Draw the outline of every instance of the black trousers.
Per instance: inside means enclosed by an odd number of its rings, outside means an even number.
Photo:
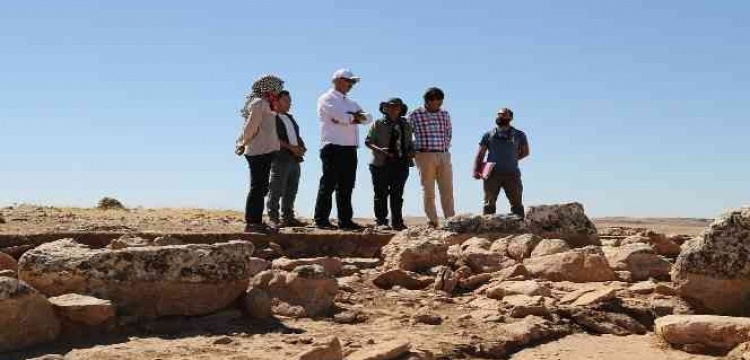
[[[340,224],[345,224],[352,221],[353,213],[351,199],[356,180],[357,160],[357,148],[352,146],[341,146],[329,144],[323,147],[320,151],[320,156],[323,166],[316,202],[314,219],[316,223],[324,223],[329,221],[332,205],[332,195],[335,190],[336,193],[336,202],[338,213],[338,219]]]
[[[262,217],[264,209],[264,197],[268,194],[269,190],[270,173],[273,161],[277,153],[273,152],[271,153],[252,156],[245,155],[248,162],[250,174],[250,189],[247,196],[245,212],[245,219],[247,224],[258,224],[262,223]]]
[[[388,222],[388,200],[390,199],[391,222],[393,226],[403,225],[402,209],[403,205],[403,195],[405,184],[409,175],[409,167],[408,162],[402,161],[393,161],[379,167],[370,165],[374,192],[374,211],[378,225],[386,225]]]

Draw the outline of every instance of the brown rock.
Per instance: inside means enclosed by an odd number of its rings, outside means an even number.
[[[555,254],[563,252],[570,250],[570,246],[564,240],[560,239],[543,239],[536,245],[530,255],[532,257],[542,256]]]
[[[383,289],[389,289],[397,285],[410,290],[418,290],[423,289],[431,284],[434,281],[428,277],[419,275],[419,274],[399,269],[394,269],[382,273],[373,279],[373,284]]]
[[[532,234],[524,234],[520,235],[512,235],[508,240],[507,254],[516,261],[522,261],[530,256],[537,244],[542,240],[539,236]]]
[[[342,348],[339,340],[337,337],[333,337],[321,344],[316,346],[312,349],[306,351],[300,354],[296,358],[296,360],[342,360],[343,358]]]
[[[529,258],[524,261],[524,265],[533,276],[552,281],[595,282],[616,280],[617,278],[600,249],[596,247],[584,247],[586,248],[574,249],[563,253]]]
[[[612,288],[604,288],[584,293],[579,297],[571,304],[574,306],[589,306],[594,304],[608,301],[614,299],[616,296],[616,289]]]
[[[21,280],[5,277],[0,277],[0,330],[0,352],[19,350],[35,345],[49,342],[54,340],[58,337],[61,327],[60,322],[56,316],[52,306],[43,295]]]
[[[665,234],[654,232],[656,231],[648,231],[644,234],[648,239],[648,243],[654,248],[655,252],[659,255],[670,257],[677,257],[680,253],[680,244],[675,243],[672,239],[668,238]]]
[[[725,358],[725,360],[746,360],[750,359],[750,342],[746,342],[736,346]]]
[[[463,289],[469,290],[473,290],[484,284],[488,283],[493,277],[493,275],[489,273],[482,273],[484,274],[473,275],[468,277],[464,279],[459,280],[459,286]]]
[[[12,270],[0,270],[0,277],[5,277],[16,278],[18,277],[16,272]]]
[[[115,307],[111,301],[97,298],[85,295],[71,293],[54,297],[48,299],[60,316],[76,323],[92,326],[96,326],[104,323],[114,317],[116,312]]]
[[[340,258],[334,257],[301,258],[293,259],[283,257],[278,259],[273,260],[271,268],[274,269],[288,271],[293,271],[297,266],[308,265],[319,265],[323,267],[327,274],[334,277],[342,274],[343,264]]]
[[[272,317],[273,315],[271,298],[265,290],[253,286],[249,286],[245,293],[243,301],[244,309],[250,317],[258,319],[266,319]]]
[[[403,355],[408,353],[411,345],[408,341],[398,340],[390,341],[373,345],[361,350],[355,352],[349,355],[346,359],[349,360],[393,360],[398,358]]]
[[[511,259],[503,253],[494,252],[489,249],[493,243],[484,238],[475,237],[465,241],[460,247],[460,260],[471,268],[474,273],[494,272],[510,266],[517,262]]]
[[[0,252],[0,271],[5,270],[10,270],[14,272],[18,272],[18,266],[17,262],[14,258],[9,255],[2,252]]]
[[[432,313],[428,311],[419,311],[418,313],[412,316],[412,320],[416,323],[420,323],[430,325],[439,325],[443,322],[443,318],[436,314]]]
[[[503,309],[503,312],[509,316],[515,318],[524,318],[529,315],[540,316],[547,316],[551,313],[547,306],[548,302],[546,302],[544,297],[540,296],[514,295],[509,295],[504,297],[501,301],[499,308]]]
[[[400,269],[408,271],[420,272],[428,270],[433,267],[441,265],[447,265],[448,261],[448,246],[452,238],[458,235],[447,231],[424,229],[411,229],[403,231],[394,236],[387,245],[382,248],[382,252],[384,260],[384,267],[387,269]]]
[[[590,245],[601,245],[595,225],[585,214],[583,204],[575,203],[529,206],[527,213],[526,218],[533,233],[544,238],[557,238],[565,240],[571,247],[578,247]]]
[[[456,274],[451,270],[447,267],[442,267],[438,272],[434,284],[434,290],[442,291],[449,294],[453,292],[458,283],[458,278]]]
[[[131,247],[115,250],[103,248],[92,249],[71,239],[65,239],[44,244],[26,252],[19,262],[19,277],[50,297],[70,293],[85,294],[114,301],[116,305],[132,315],[151,317],[170,315],[198,315],[211,313],[228,306],[238,298],[247,287],[247,281],[254,275],[253,246],[251,242],[235,241],[226,243]]]
[[[601,334],[625,335],[640,334],[646,334],[647,328],[637,321],[629,316],[624,314],[597,310],[583,307],[567,307],[557,310],[560,314],[571,319],[577,324],[589,331]]]
[[[506,296],[511,295],[544,296],[551,296],[551,292],[550,289],[543,286],[534,280],[528,280],[526,281],[505,281],[500,283],[487,289],[487,297],[497,299],[501,299]]]
[[[332,311],[334,297],[338,289],[338,284],[335,278],[330,277],[320,265],[304,265],[296,268],[291,272],[276,270],[267,270],[255,276],[251,282],[251,286],[264,290],[271,298],[273,313],[280,315],[298,317],[315,317],[329,315]]]
[[[639,281],[653,278],[665,280],[669,280],[672,264],[660,256],[656,254],[650,245],[639,243],[634,243],[619,247],[617,252],[608,257],[609,264],[615,270],[630,272],[633,281]]]
[[[710,351],[727,352],[742,343],[750,341],[750,318],[745,318],[709,315],[668,315],[655,320],[655,332],[671,345],[680,347],[691,344],[700,344]]]
[[[700,241],[688,241],[682,245],[686,247],[678,257],[672,272],[672,281],[681,297],[686,298],[697,307],[722,315],[750,315],[748,303],[750,296],[750,266],[747,266],[750,255],[750,207],[727,211],[716,219],[702,234]]]

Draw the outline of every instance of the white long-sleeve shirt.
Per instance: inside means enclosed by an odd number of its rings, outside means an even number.
[[[353,122],[355,117],[350,113],[362,111],[362,108],[354,101],[348,98],[340,92],[334,89],[330,89],[318,98],[318,112],[321,123],[321,147],[330,144],[345,146],[358,146],[359,140],[358,125],[363,124],[369,124],[373,119],[372,115],[368,113],[364,113],[365,121],[358,124]]]

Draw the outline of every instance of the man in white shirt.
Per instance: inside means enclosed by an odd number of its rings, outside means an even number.
[[[338,215],[338,225],[340,229],[353,230],[361,229],[361,226],[353,222],[353,213],[351,198],[356,180],[357,158],[357,149],[359,141],[358,126],[372,122],[372,116],[361,108],[357,103],[345,96],[359,80],[349,69],[339,69],[332,76],[333,88],[324,93],[318,100],[318,112],[321,124],[321,146],[320,155],[323,166],[323,173],[320,180],[319,189],[316,202],[314,219],[316,227],[326,229],[334,228],[329,219],[332,206],[332,195],[335,190]]]

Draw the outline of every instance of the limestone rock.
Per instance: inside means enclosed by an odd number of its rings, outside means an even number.
[[[564,240],[560,239],[542,239],[536,246],[532,252],[530,256],[533,257],[556,254],[570,250],[570,246]]]
[[[655,320],[655,332],[671,345],[679,347],[687,345],[700,344],[708,350],[727,352],[742,343],[750,341],[750,318],[745,318],[709,315],[668,315]]]
[[[333,301],[338,289],[338,284],[335,278],[329,276],[320,265],[304,265],[296,268],[291,272],[276,270],[267,270],[255,276],[251,282],[251,286],[264,290],[271,299],[273,312],[279,315],[297,317],[315,317],[331,315],[333,307]]]
[[[460,247],[460,261],[470,267],[474,273],[494,272],[510,266],[517,263],[503,253],[495,252],[489,249],[493,243],[486,239],[478,237],[474,237],[465,241]]]
[[[571,247],[578,247],[590,245],[601,245],[595,225],[585,214],[582,203],[572,203],[532,206],[528,209],[526,217],[532,232],[543,238],[556,238],[565,240]]]
[[[273,317],[272,302],[270,297],[266,291],[257,287],[249,286],[245,293],[243,301],[243,305],[245,310],[250,317],[258,319],[265,319]]]
[[[736,346],[725,358],[725,360],[746,360],[750,359],[750,342],[746,342]]]
[[[600,248],[594,247],[584,247],[586,248],[574,249],[566,252],[543,256],[529,258],[524,261],[524,265],[532,276],[541,278],[552,281],[591,282],[609,281],[616,280],[616,275],[609,265]]]
[[[587,292],[578,297],[574,302],[573,300],[572,306],[590,306],[601,302],[605,302],[614,299],[616,296],[616,289],[612,288],[603,288],[593,291]]]
[[[398,269],[394,269],[383,272],[373,279],[373,284],[383,289],[389,289],[395,286],[399,286],[411,290],[418,290],[423,289],[428,286],[434,281],[431,278],[411,272]]]
[[[283,257],[272,261],[272,269],[275,269],[287,271],[291,271],[298,266],[307,265],[319,265],[323,267],[326,272],[331,276],[339,276],[342,272],[343,264],[340,258],[334,257],[301,258],[293,259]]]
[[[487,289],[487,297],[495,299],[502,299],[509,295],[543,296],[551,297],[551,293],[550,289],[541,285],[541,284],[534,280],[529,280],[525,281],[503,281]]]
[[[656,254],[651,246],[643,243],[633,243],[618,247],[616,252],[607,257],[610,265],[614,270],[630,272],[631,277],[633,281],[639,281],[654,278],[664,280],[669,280],[672,264],[660,256]]]
[[[54,296],[70,293],[84,294],[114,301],[116,305],[131,315],[153,317],[168,315],[196,315],[212,313],[229,305],[241,295],[258,266],[251,256],[253,251],[252,242],[234,241],[209,245],[200,244],[161,246],[129,247],[117,250],[107,249],[92,249],[71,239],[63,239],[38,246],[24,254],[19,263],[19,277],[47,295]]]
[[[10,270],[17,273],[18,267],[17,261],[14,258],[9,255],[2,252],[0,252],[0,271],[5,270]]]
[[[533,250],[542,239],[538,236],[533,234],[524,234],[520,235],[513,235],[508,238],[508,243],[507,252],[510,257],[517,261],[523,261],[523,259],[530,257]]]
[[[523,220],[514,215],[496,214],[498,215],[475,215],[464,214],[457,215],[446,220],[443,228],[449,231],[461,234],[464,233],[491,233],[518,234],[527,232],[527,226]]]
[[[384,260],[384,267],[387,269],[400,269],[417,272],[425,271],[436,266],[448,264],[448,255],[449,239],[457,235],[450,232],[437,230],[415,231],[408,229],[397,234],[387,245],[382,248],[382,252]]]
[[[26,283],[14,278],[0,277],[0,330],[0,353],[8,351],[20,350],[34,345],[46,343],[54,340],[58,337],[61,327],[60,322],[48,300],[41,294]]]
[[[343,360],[342,348],[339,340],[336,336],[329,339],[311,349],[300,354],[296,358],[296,360]]]
[[[585,329],[594,333],[620,335],[620,336],[636,334],[644,334],[648,331],[647,328],[637,321],[629,316],[621,313],[609,312],[583,307],[566,307],[558,310],[558,313],[569,318]]]
[[[350,354],[346,359],[349,360],[394,360],[409,352],[411,346],[410,342],[401,340],[395,340],[386,342],[376,344]]]
[[[114,317],[116,312],[115,307],[111,301],[97,298],[85,295],[71,293],[54,297],[48,299],[60,316],[70,321],[91,326],[96,326],[104,323]]]
[[[750,268],[747,264],[750,257],[750,207],[728,211],[716,219],[703,233],[700,241],[689,241],[682,245],[687,246],[677,259],[672,272],[672,280],[679,294],[697,306],[721,315],[745,315],[750,314]]]
[[[453,292],[458,283],[458,278],[456,274],[450,268],[446,267],[442,267],[438,272],[434,284],[434,290],[442,291],[449,294]]]

